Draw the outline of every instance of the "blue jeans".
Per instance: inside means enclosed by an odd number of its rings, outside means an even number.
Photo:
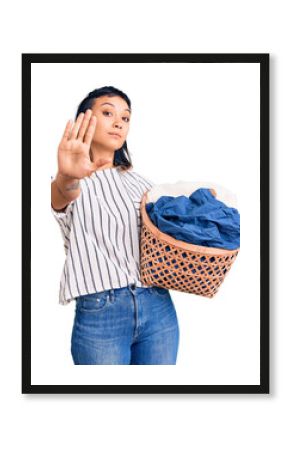
[[[71,352],[74,364],[79,365],[107,365],[111,364],[122,365],[159,365],[163,364],[172,365],[176,364],[179,339],[179,327],[175,308],[168,289],[157,287],[142,288],[131,284],[123,288],[106,290],[99,293],[83,295],[76,298],[75,315],[71,339]]]

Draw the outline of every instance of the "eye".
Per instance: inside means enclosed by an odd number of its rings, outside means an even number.
[[[105,116],[108,112],[108,114],[112,114],[112,112],[108,111],[103,111],[103,113]],[[130,119],[129,117],[123,117],[123,120],[124,118],[127,123],[128,121],[129,123]]]

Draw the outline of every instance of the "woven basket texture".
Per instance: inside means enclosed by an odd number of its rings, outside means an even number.
[[[147,192],[144,193],[140,206],[141,222],[140,249],[140,274],[142,283],[147,286],[156,286],[174,290],[186,292],[211,298],[216,294],[233,264],[239,252],[239,249],[231,250],[201,246],[190,244],[176,239],[160,231],[152,222],[146,211],[145,205],[146,205]]]

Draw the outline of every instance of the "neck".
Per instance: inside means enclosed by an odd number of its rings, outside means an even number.
[[[109,167],[113,167],[114,155],[114,150],[106,148],[99,147],[97,148],[93,146],[91,146],[90,153],[90,157],[93,162],[97,162],[101,160],[105,161],[109,161],[108,162],[104,167],[105,168]]]

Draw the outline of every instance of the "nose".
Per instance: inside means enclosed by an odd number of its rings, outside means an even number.
[[[120,128],[121,130],[122,126],[122,118],[118,116],[116,116],[114,122],[114,127]]]

